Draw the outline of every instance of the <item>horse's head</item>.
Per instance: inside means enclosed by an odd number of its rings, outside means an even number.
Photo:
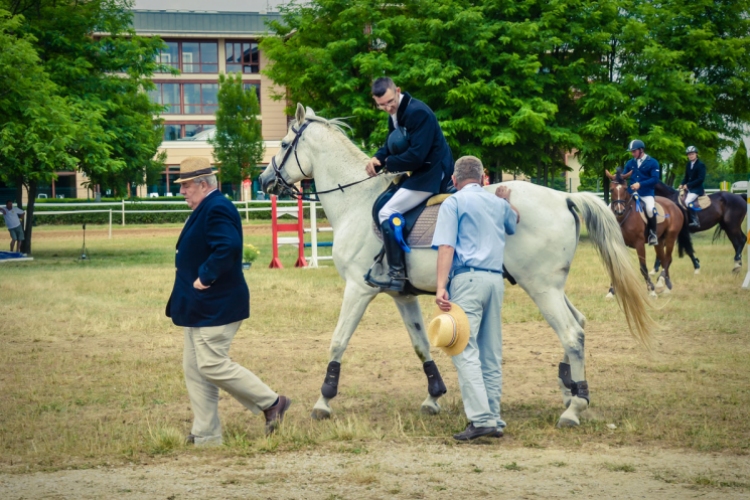
[[[311,122],[307,118],[314,117],[315,113],[309,107],[306,111],[302,105],[298,103],[295,118],[290,125],[287,135],[281,140],[281,148],[261,175],[260,179],[262,190],[267,193],[274,194],[280,194],[286,191],[295,192],[294,184],[304,179],[309,179],[313,178],[312,166],[305,151],[306,137],[302,134]]]
[[[610,179],[610,185],[609,189],[611,194],[612,211],[619,217],[624,215],[630,196],[625,186],[626,184],[626,180],[632,175],[632,171],[627,174],[623,175],[620,169],[617,169],[615,176],[605,169],[605,175]]]

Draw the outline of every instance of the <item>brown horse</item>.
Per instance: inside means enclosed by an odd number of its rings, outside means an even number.
[[[656,201],[663,207],[665,220],[657,225],[657,231],[658,243],[655,247],[656,254],[664,266],[655,288],[649,276],[646,260],[645,248],[647,228],[646,224],[642,219],[636,206],[636,199],[627,191],[627,179],[633,172],[623,175],[619,171],[615,176],[605,170],[606,175],[610,180],[611,203],[610,207],[618,220],[626,245],[636,250],[639,258],[641,272],[646,282],[650,295],[655,298],[656,292],[663,293],[668,293],[672,286],[669,270],[672,260],[672,253],[676,240],[682,248],[682,243],[678,239],[683,228],[684,218],[682,211],[667,198],[656,197]],[[611,286],[608,296],[609,299],[615,292]],[[689,239],[689,233],[685,230],[683,235]]]
[[[714,235],[714,241],[718,238],[723,230],[732,244],[735,251],[733,273],[739,273],[742,265],[742,253],[746,242],[746,238],[741,226],[747,213],[746,202],[743,196],[727,192],[717,192],[709,195],[712,204],[706,209],[697,212],[700,224],[698,228],[689,227],[687,217],[684,223],[690,233],[705,231],[718,226]],[[675,189],[659,181],[655,187],[655,194],[665,197],[677,204],[679,192]],[[700,264],[699,260],[694,254],[692,245],[684,247],[694,266],[695,274],[699,274]],[[660,260],[657,258],[654,269],[654,274],[658,272]]]

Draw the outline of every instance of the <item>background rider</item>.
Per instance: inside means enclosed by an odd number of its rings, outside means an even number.
[[[697,211],[691,208],[691,203],[696,201],[698,197],[705,194],[703,185],[706,175],[706,167],[704,163],[698,159],[698,149],[694,146],[689,146],[686,150],[688,161],[686,165],[685,174],[679,189],[688,191],[685,200],[685,204],[690,221],[689,225],[696,228],[700,227]]]
[[[660,179],[660,167],[658,161],[649,156],[645,152],[645,144],[640,140],[637,139],[630,142],[628,149],[634,157],[626,163],[623,175],[633,172],[629,179],[630,184],[628,189],[631,194],[637,192],[641,201],[644,203],[647,218],[648,236],[648,245],[654,245],[658,244],[657,231],[654,187]]]

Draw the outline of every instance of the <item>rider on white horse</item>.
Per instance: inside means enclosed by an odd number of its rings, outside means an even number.
[[[689,226],[699,228],[700,224],[698,217],[697,210],[691,205],[696,201],[698,197],[705,194],[703,185],[706,174],[706,165],[698,159],[698,149],[694,146],[689,146],[686,150],[688,161],[686,168],[684,177],[679,189],[688,191],[685,200],[685,205],[688,209],[687,211],[690,219]]]
[[[398,190],[378,213],[389,268],[388,278],[384,281],[371,279],[370,284],[380,288],[399,292],[404,290],[406,278],[403,252],[390,221],[391,215],[404,214],[435,194],[446,191],[453,172],[452,154],[433,111],[424,103],[401,91],[389,77],[377,78],[372,85],[372,95],[378,107],[390,115],[388,122],[389,135],[387,141],[366,164],[366,172],[371,176],[376,176],[379,170],[384,169],[391,173],[411,173]]]
[[[649,156],[645,152],[645,144],[640,140],[637,139],[630,142],[628,149],[634,157],[626,163],[623,175],[633,172],[629,179],[630,183],[628,190],[631,194],[637,192],[641,201],[645,203],[648,229],[648,244],[653,246],[658,244],[654,187],[660,179],[660,167],[658,161]]]

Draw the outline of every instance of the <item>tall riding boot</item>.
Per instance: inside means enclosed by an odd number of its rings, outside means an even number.
[[[647,217],[648,235],[648,245],[654,246],[658,244],[657,231],[657,223],[656,214],[654,214],[650,217]]]
[[[699,228],[700,227],[700,223],[697,211],[688,208],[689,222],[689,227],[695,228]]]
[[[371,277],[370,283],[380,288],[391,291],[400,292],[404,290],[406,279],[403,250],[400,245],[396,240],[394,232],[388,219],[381,224],[381,230],[383,237],[385,251],[389,266],[388,279],[382,280]]]

